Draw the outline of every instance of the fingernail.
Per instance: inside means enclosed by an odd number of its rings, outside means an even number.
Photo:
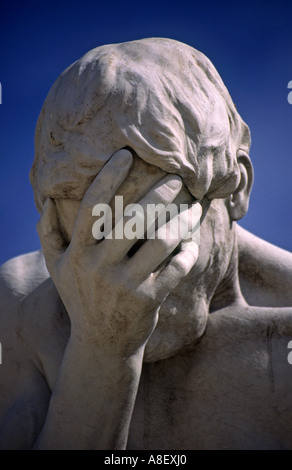
[[[171,175],[173,176],[169,176],[169,180],[167,181],[167,185],[169,188],[174,190],[181,189],[183,182],[182,184],[182,180],[179,176],[175,175]]]
[[[132,155],[130,151],[126,149],[121,149],[114,153],[115,154],[111,157],[115,160],[115,165],[122,167],[126,166],[131,164],[133,159]]]

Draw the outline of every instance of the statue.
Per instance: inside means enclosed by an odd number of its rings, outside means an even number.
[[[42,250],[10,260],[1,267],[1,328],[2,362],[0,368],[0,444],[4,449],[292,449],[292,368],[288,360],[288,345],[292,338],[292,254],[270,244],[243,230],[237,223],[247,212],[253,177],[252,164],[249,157],[250,131],[239,115],[217,71],[205,56],[191,47],[170,39],[152,38],[95,48],[65,70],[52,87],[42,109],[36,128],[34,161],[30,176],[40,217],[38,228]],[[176,213],[176,220],[188,224],[187,237],[158,237],[161,232],[168,234],[172,217],[153,227],[154,237],[107,237],[100,223],[100,236],[93,236],[93,208],[100,203],[112,208],[111,216],[115,229],[117,209],[112,202],[116,196],[123,197],[124,204],[185,206],[186,210]],[[190,217],[194,207],[200,215],[200,227]],[[124,226],[130,219],[126,213],[119,221]]]

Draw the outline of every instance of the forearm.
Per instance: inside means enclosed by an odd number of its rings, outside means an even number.
[[[129,253],[140,238],[136,235],[132,237],[105,237],[97,243],[92,236],[92,207],[98,203],[109,205],[127,175],[132,163],[132,155],[128,150],[120,149],[104,166],[84,195],[79,207],[76,221],[68,232],[69,246],[65,239],[63,229],[60,225],[60,212],[52,199],[47,198],[38,226],[39,233],[47,266],[71,321],[71,335],[60,370],[59,376],[50,401],[47,418],[35,448],[46,449],[122,449],[126,447],[128,432],[140,378],[144,348],[157,325],[159,308],[166,298],[189,273],[198,258],[198,247],[174,252],[184,239],[185,232],[173,237],[164,236],[171,231],[170,221],[158,228],[155,237],[147,240],[131,257]],[[144,214],[149,204],[162,204],[166,207],[175,201],[184,186],[178,175],[167,175],[158,181],[140,201]],[[192,232],[198,226],[198,218],[191,217],[194,206],[176,216],[177,224]],[[124,229],[129,221],[126,215],[122,221]],[[175,253],[172,259],[168,259],[171,253]]]
[[[97,348],[89,348],[85,340],[71,338],[65,353],[57,382],[53,392],[46,420],[40,436],[36,444],[36,449],[89,449],[93,450],[102,449],[125,449],[127,444],[128,432],[140,377],[143,355],[142,349],[130,358],[124,358],[103,352]]]

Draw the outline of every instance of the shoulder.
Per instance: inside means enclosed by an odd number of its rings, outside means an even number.
[[[271,307],[249,306],[232,306],[227,308],[216,311],[209,316],[208,330],[211,335],[220,333],[225,333],[231,339],[236,339],[239,335],[242,339],[245,336],[249,338],[256,338],[265,337],[267,333],[282,336],[292,337],[292,307]]]
[[[29,253],[11,259],[5,263],[0,268],[0,293],[1,303],[9,301],[15,305],[22,299],[29,294],[41,284],[45,280],[49,278],[49,274],[46,267],[44,258],[41,250]]]
[[[18,362],[23,369],[29,364],[43,375],[49,384],[55,379],[50,371],[55,369],[61,358],[68,340],[70,325],[69,318],[47,270],[42,252],[36,251],[11,259],[0,267],[0,325],[3,362]]]
[[[201,347],[202,351],[212,356],[212,361],[216,357],[215,363],[218,370],[227,365],[240,382],[243,376],[248,380],[253,376],[252,383],[263,383],[262,378],[266,375],[268,385],[272,390],[275,384],[285,393],[292,393],[292,367],[288,360],[289,349],[292,339],[292,308],[234,307],[216,312],[210,315],[208,324]],[[290,399],[288,404],[292,404]]]
[[[241,289],[248,303],[252,305],[275,307],[292,307],[292,253],[270,243],[252,234],[238,225],[237,226],[237,232],[239,259],[239,274]]]
[[[29,331],[36,329],[30,325],[30,316],[25,312],[24,303],[31,297],[35,297],[35,292],[50,279],[41,252],[34,252],[11,259],[0,267],[0,332],[1,354],[0,369],[1,367],[0,382],[0,448],[30,448],[35,438],[35,429],[40,427],[45,415],[49,394],[48,386],[40,371],[38,355],[35,345],[37,339],[41,336],[40,329],[34,341]],[[31,303],[32,310],[42,312],[42,309],[34,308]]]
[[[43,282],[49,279],[49,274],[46,268],[44,258],[41,250],[16,257],[3,264],[0,268],[0,326],[2,334],[11,339],[8,341],[15,343],[15,336],[13,332],[17,331],[20,325],[24,320],[21,314],[23,300],[34,293]]]

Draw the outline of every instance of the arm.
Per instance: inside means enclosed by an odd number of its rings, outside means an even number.
[[[86,194],[81,204],[69,246],[65,247],[59,227],[55,203],[51,200],[47,200],[38,228],[48,268],[71,320],[71,334],[50,403],[44,427],[36,443],[36,449],[122,449],[126,447],[129,427],[139,382],[145,346],[157,323],[160,305],[168,294],[191,269],[196,260],[196,253],[184,250],[175,255],[163,268],[156,269],[172,252],[181,240],[171,241],[156,239],[146,241],[131,258],[126,254],[137,240],[104,239],[98,243],[92,238],[92,207],[98,203],[109,203],[127,174],[133,160],[129,151],[122,151],[115,154],[98,175]],[[183,186],[179,177],[169,175],[156,185],[140,203],[145,209],[147,203],[162,203],[166,205],[173,201]]]
[[[136,395],[142,363],[142,350],[127,358],[123,358],[117,354],[110,355],[103,352],[102,348],[89,343],[88,339],[71,335],[59,374],[59,379],[52,396],[45,425],[35,447],[39,449],[71,449],[75,450],[94,449],[122,449],[126,447],[129,426]]]
[[[41,252],[34,252],[11,259],[0,267],[0,339],[2,354],[0,366],[0,449],[6,450],[15,449],[30,449],[33,445],[45,419],[50,395],[50,390],[38,366],[40,362],[35,347],[36,339],[34,335],[35,331],[39,336],[40,314],[35,298],[34,292],[49,275],[45,267]],[[31,311],[35,311],[37,320],[37,329],[33,325]],[[28,308],[24,308],[25,303]]]

